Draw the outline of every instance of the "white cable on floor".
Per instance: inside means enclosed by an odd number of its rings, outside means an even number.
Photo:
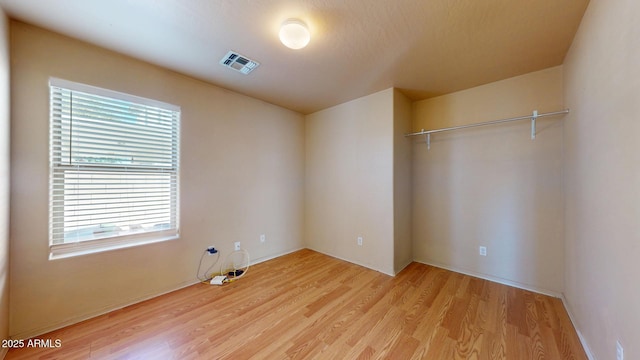
[[[203,276],[201,276],[200,271],[202,266],[203,260],[205,256],[210,251],[207,249],[205,249],[201,257],[198,268],[197,273],[197,278],[202,282],[207,282],[211,280],[213,273],[211,273],[211,271],[217,263],[219,260],[220,256],[220,252],[216,250],[216,258],[213,264],[204,272]]]
[[[241,249],[242,250],[237,250],[230,253],[226,256],[224,262],[221,264],[220,275],[226,276],[228,282],[234,281],[240,278],[245,275],[248,271],[250,264],[250,257],[248,251]],[[231,265],[233,266],[229,267],[228,259],[235,254],[242,254],[244,255],[242,260],[246,257],[246,262],[242,261],[241,260],[240,265],[242,266],[237,266],[238,264],[234,261]],[[239,270],[241,272],[238,274]]]

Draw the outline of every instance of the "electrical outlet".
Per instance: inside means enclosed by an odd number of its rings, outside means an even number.
[[[241,244],[240,242],[235,242],[234,244],[236,252],[237,251],[241,250]]]
[[[480,246],[479,249],[479,255],[482,256],[487,256],[487,247],[485,246]]]
[[[616,360],[624,360],[624,350],[619,340],[617,341],[616,342]]]
[[[266,241],[266,236],[265,234],[261,234],[260,237],[260,241],[261,243],[265,243]]]
[[[357,239],[357,245],[362,246],[363,244],[363,238],[362,236],[358,236]]]

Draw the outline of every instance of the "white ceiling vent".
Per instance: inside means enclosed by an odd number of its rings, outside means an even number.
[[[260,65],[258,62],[251,60],[244,56],[233,51],[229,51],[220,61],[220,64],[240,72],[244,74],[248,74]]]

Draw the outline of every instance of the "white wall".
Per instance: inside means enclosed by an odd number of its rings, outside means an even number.
[[[396,274],[413,261],[411,234],[411,206],[412,200],[411,177],[411,163],[412,141],[404,135],[411,131],[411,101],[404,95],[396,89],[393,94],[394,130],[393,138],[394,144],[393,164],[394,170],[393,178],[394,226],[394,270]]]
[[[537,139],[530,140],[530,121],[459,130],[432,135],[431,150],[427,150],[424,137],[413,139],[413,212],[413,255],[415,260],[558,296],[563,290],[563,222],[562,117],[538,119]],[[427,130],[527,115],[536,109],[541,113],[563,109],[562,67],[555,67],[482,86],[414,103],[413,108],[413,131]],[[478,249],[480,245],[487,246],[489,255],[481,258]]]
[[[640,359],[640,286],[638,280],[640,273],[640,84],[640,2],[633,0],[592,0],[564,63],[566,104],[573,110],[565,122],[566,254],[566,297],[577,328],[586,340],[591,351],[597,359],[616,359],[615,341],[619,339],[624,347],[625,359]]]
[[[383,91],[317,112],[306,116],[306,144],[305,227],[305,240],[308,248],[389,274],[394,274],[394,267],[393,158],[393,88]],[[363,246],[357,246],[357,236],[363,236]]]
[[[302,247],[303,234],[309,248],[391,274],[398,271],[407,258],[407,238],[413,237],[412,253],[416,260],[545,292],[565,294],[578,329],[598,359],[615,359],[615,340],[622,340],[627,359],[640,358],[640,311],[640,289],[635,280],[640,270],[639,221],[640,210],[638,133],[640,47],[633,45],[640,36],[640,4],[631,0],[592,0],[564,65],[413,104],[413,131],[451,126],[524,114],[536,109],[542,112],[567,107],[572,112],[564,118],[540,120],[537,140],[529,140],[529,122],[434,135],[430,152],[418,138],[412,142],[412,179],[404,177],[406,156],[399,141],[407,99],[390,89],[303,117],[299,114],[221,89],[150,65],[17,22],[12,22],[11,170],[9,166],[9,59],[7,19],[0,13],[0,165],[0,335],[22,337],[35,334],[192,283],[201,249],[213,243],[227,253],[238,239],[256,259],[265,259]],[[182,237],[177,241],[57,261],[47,261],[47,205],[48,79],[49,75],[175,103],[183,108]],[[11,174],[11,286],[8,290],[9,180]],[[411,228],[407,232],[406,188],[412,186]],[[477,246],[483,244],[490,249],[487,258],[478,257]],[[267,243],[260,246],[257,235],[267,233]],[[356,246],[356,236],[364,236],[364,247]]]
[[[0,339],[7,339],[9,334],[9,220],[10,198],[10,76],[9,37],[9,22],[1,8],[0,10]],[[0,356],[1,358],[7,349],[1,349]]]
[[[240,241],[255,260],[270,258],[303,247],[304,145],[304,119],[302,115],[247,97],[114,53],[18,22],[12,22],[11,33],[12,82],[11,205],[11,335],[22,338],[73,322],[149,297],[193,283],[200,255],[208,245],[217,245],[224,255],[232,250],[234,241]],[[179,240],[92,255],[52,261],[48,259],[48,80],[51,76],[159,100],[178,105],[182,107],[181,150],[181,236]],[[259,244],[259,234],[267,234],[267,243]],[[0,114],[0,125],[6,123]]]
[[[411,206],[411,142],[403,136],[411,129],[411,101],[397,89],[390,88],[386,90],[320,111],[306,116],[306,134],[305,239],[308,248],[392,275],[400,271],[412,261],[410,216]],[[357,246],[357,236],[363,236],[363,246]]]

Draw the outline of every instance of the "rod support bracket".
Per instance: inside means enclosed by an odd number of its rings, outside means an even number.
[[[538,111],[536,110],[534,110],[531,119],[531,138],[533,141],[536,137],[536,121],[538,117]]]

